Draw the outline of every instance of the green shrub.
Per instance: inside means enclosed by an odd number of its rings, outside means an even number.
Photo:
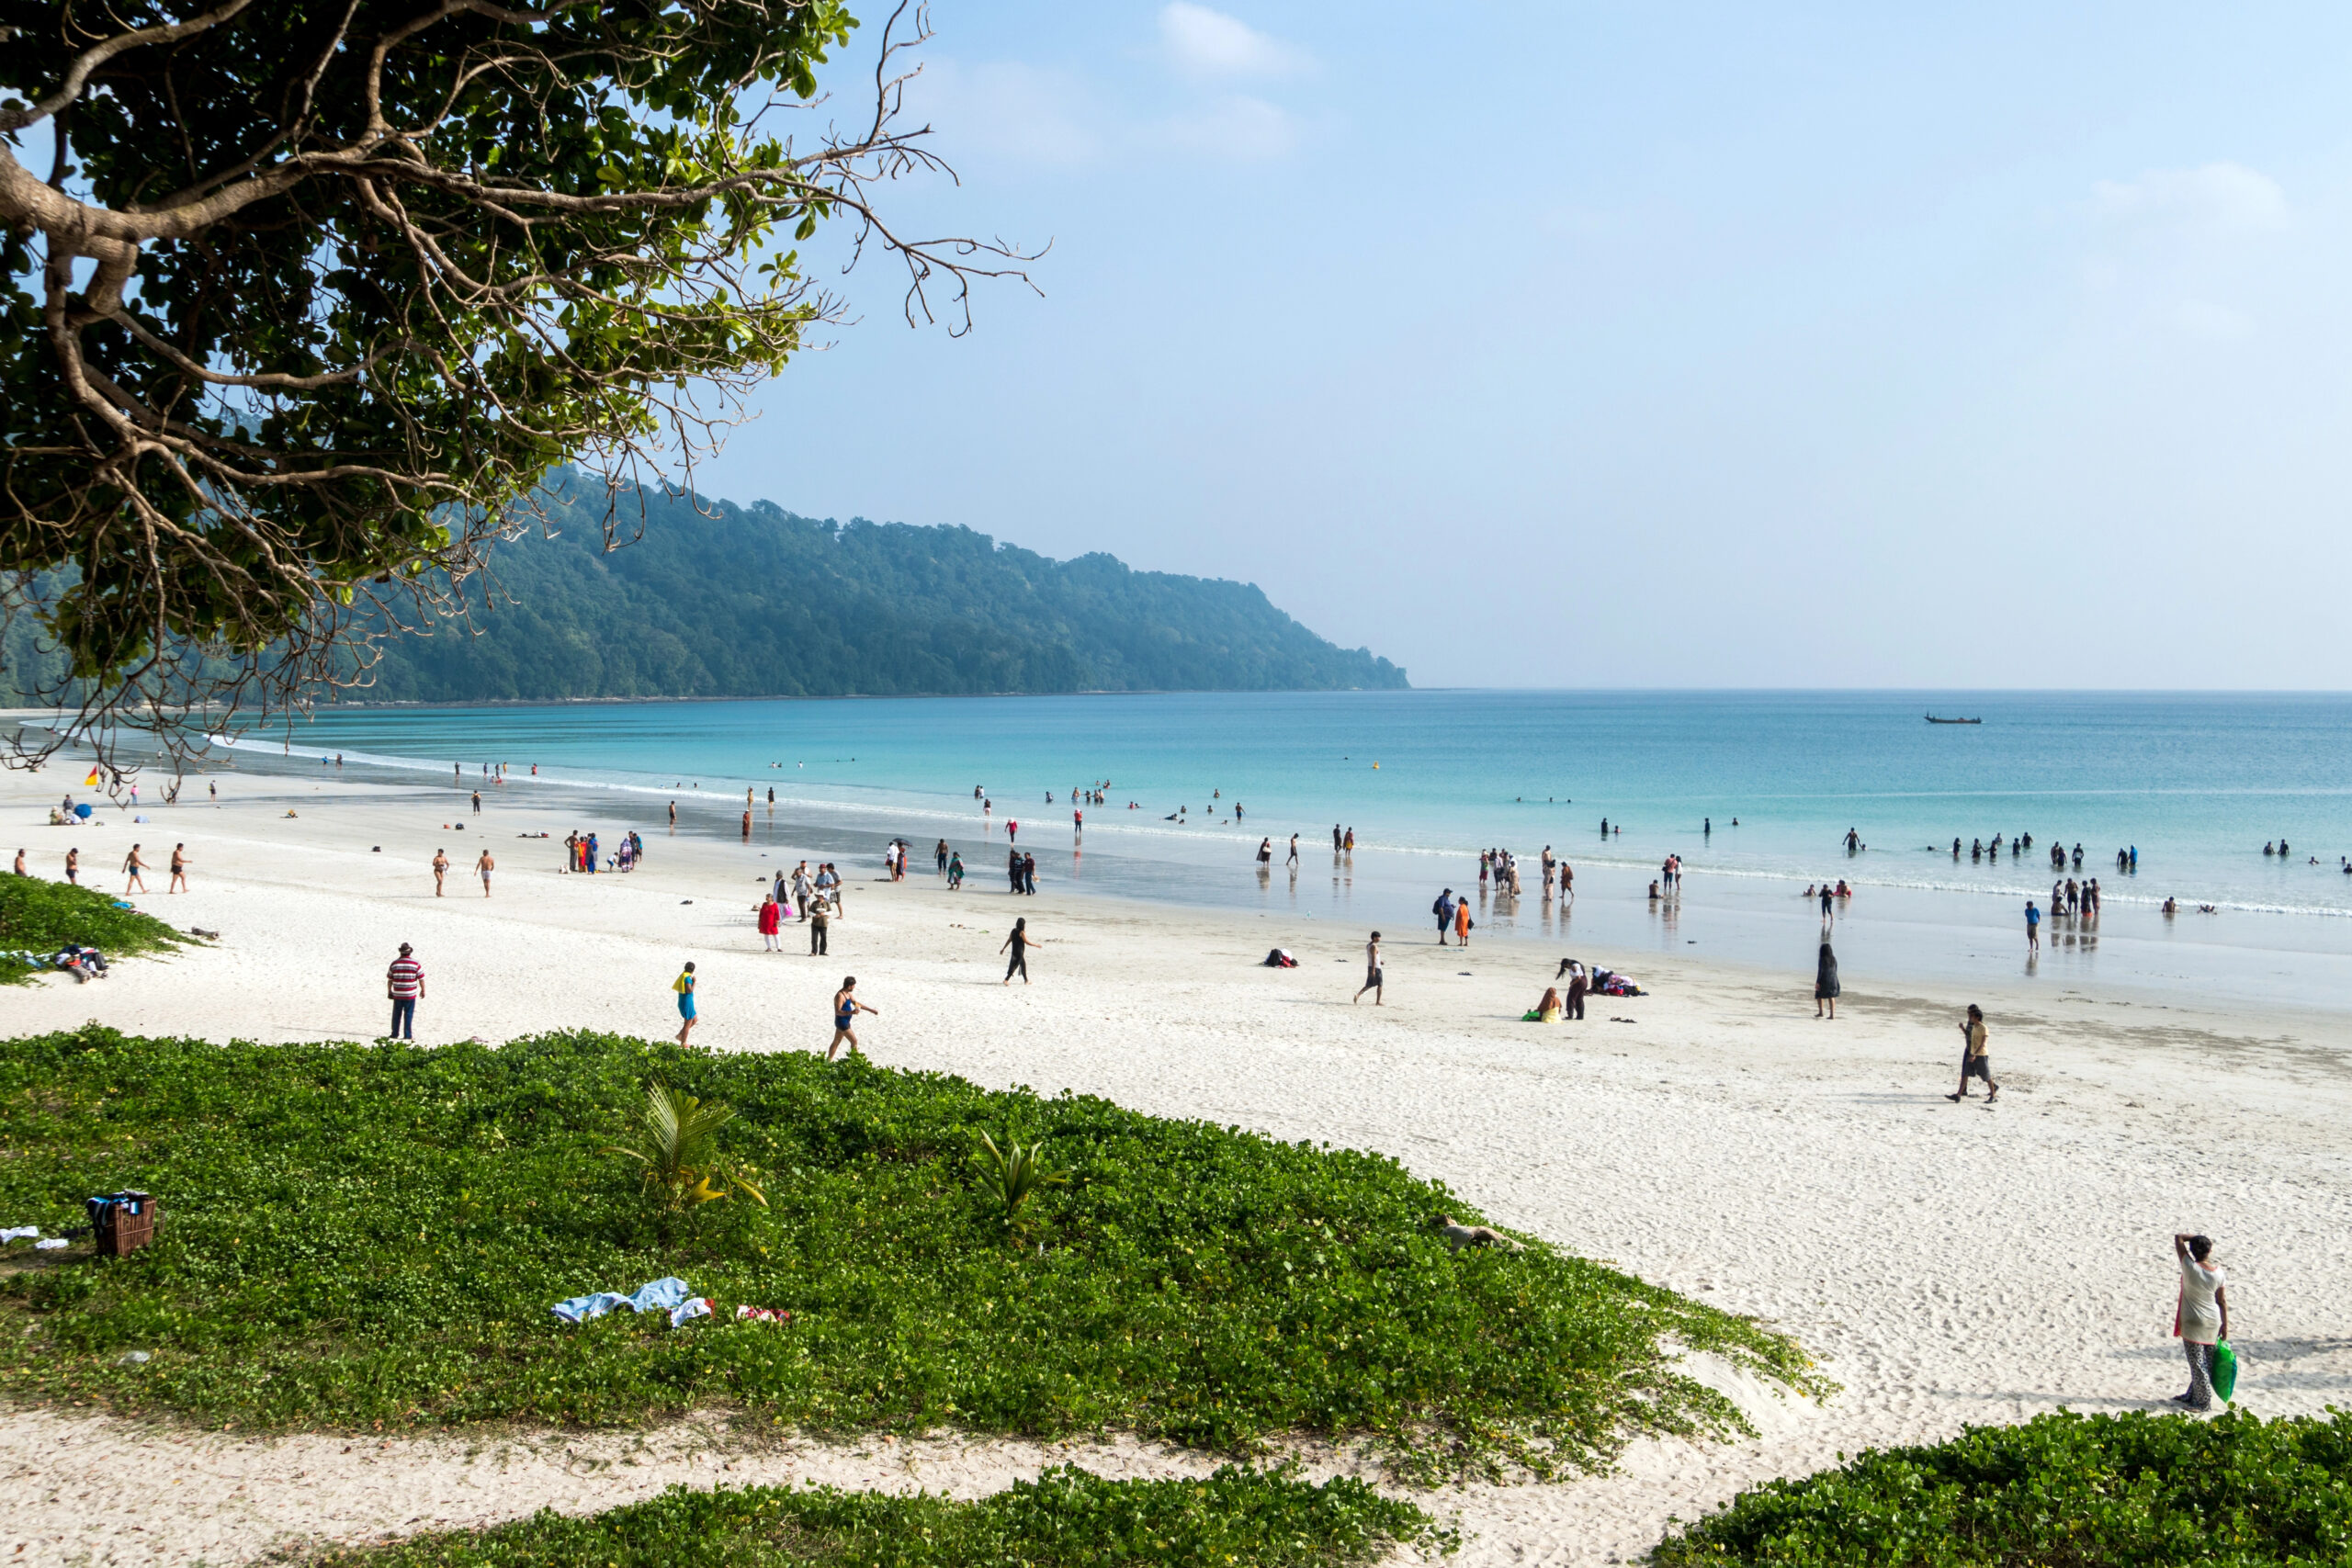
[[[437,1533],[372,1549],[334,1551],[310,1561],[315,1568],[786,1568],[857,1564],[881,1568],[1085,1568],[1124,1561],[1180,1568],[1263,1568],[1367,1562],[1396,1544],[1449,1551],[1453,1541],[1419,1511],[1346,1477],[1312,1486],[1290,1474],[1227,1466],[1206,1480],[1111,1481],[1066,1466],[977,1503],[821,1489],[753,1488],[708,1492],[674,1488],[650,1501],[582,1518],[548,1512],[487,1531]]]
[[[0,984],[23,983],[41,967],[8,955],[20,951],[48,955],[67,943],[98,947],[108,959],[171,950],[187,940],[157,919],[119,904],[115,896],[85,886],[30,876],[17,877],[0,870]]]
[[[370,1429],[497,1420],[617,1426],[711,1404],[804,1429],[957,1427],[1042,1437],[1114,1427],[1237,1452],[1285,1430],[1378,1437],[1421,1474],[1521,1464],[1545,1474],[1611,1454],[1630,1433],[1737,1430],[1736,1407],[1675,1370],[1669,1345],[1712,1350],[1800,1389],[1818,1387],[1793,1343],[1742,1320],[1546,1247],[1451,1254],[1425,1222],[1469,1206],[1386,1158],[1137,1114],[1096,1099],[986,1092],[964,1080],[796,1054],[714,1055],[595,1034],[560,1034],[491,1046],[259,1045],[128,1038],[96,1028],[0,1044],[0,1213],[23,1223],[69,1224],[85,1194],[134,1185],[155,1192],[162,1214],[155,1246],[103,1266],[88,1299],[35,1310],[27,1270],[0,1276],[1,1396],[184,1414],[210,1423]],[[696,1206],[666,1246],[637,1166],[604,1151],[633,1129],[649,1079],[729,1104],[718,1147],[769,1200]],[[672,1274],[716,1300],[720,1319],[677,1329],[626,1313],[568,1327],[548,1314],[556,1300]],[[1022,1247],[1005,1247],[1001,1208],[970,1177],[979,1133],[1045,1147],[1066,1183],[1033,1190]],[[733,1322],[738,1303],[788,1309],[790,1323]],[[127,1348],[152,1350],[147,1364],[115,1366]]]
[[[2139,1568],[2193,1563],[2232,1568],[2352,1562],[2352,1416],[2266,1421],[2235,1412],[2213,1420],[2134,1413],[2118,1416],[2047,1415],[2020,1426],[1976,1427],[1942,1445],[1870,1451],[1832,1472],[1768,1483],[1667,1540],[1651,1555],[1658,1565],[1764,1564],[1807,1568],[2074,1564]]]

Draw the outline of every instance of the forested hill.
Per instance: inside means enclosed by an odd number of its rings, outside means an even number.
[[[643,537],[610,554],[602,550],[603,489],[559,476],[548,489],[559,534],[501,546],[492,558],[502,592],[474,615],[475,637],[460,626],[389,641],[372,687],[350,694],[356,700],[454,701],[609,697],[1046,693],[1099,690],[1230,690],[1405,688],[1405,671],[1364,649],[1344,650],[1307,631],[1251,585],[1132,570],[1105,553],[1058,562],[962,527],[808,520],[775,507],[647,497]],[[623,497],[623,517],[634,525],[636,498]]]

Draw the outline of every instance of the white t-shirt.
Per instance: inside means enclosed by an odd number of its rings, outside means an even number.
[[[2181,1259],[2182,1287],[2180,1304],[2180,1336],[2186,1341],[2201,1344],[2214,1344],[2220,1337],[2222,1319],[2215,1294],[2226,1284],[2223,1270],[2197,1262],[2193,1258],[2184,1255]]]

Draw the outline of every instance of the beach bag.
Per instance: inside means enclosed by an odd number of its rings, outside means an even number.
[[[2215,1344],[2211,1378],[2214,1392],[2224,1403],[2232,1401],[2237,1371],[2237,1359],[2232,1348],[2225,1340]]]

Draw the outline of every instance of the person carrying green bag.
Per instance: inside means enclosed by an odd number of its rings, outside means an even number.
[[[2181,1284],[2174,1333],[2182,1339],[2190,1371],[2189,1389],[2171,1401],[2193,1411],[2209,1411],[2218,1392],[2226,1403],[2234,1382],[2235,1359],[2227,1347],[2229,1329],[2225,1279],[2222,1269],[2210,1261],[2213,1243],[2202,1235],[2177,1234],[2173,1239],[2181,1272]],[[2225,1373],[2220,1364],[2223,1356],[2227,1357]]]

